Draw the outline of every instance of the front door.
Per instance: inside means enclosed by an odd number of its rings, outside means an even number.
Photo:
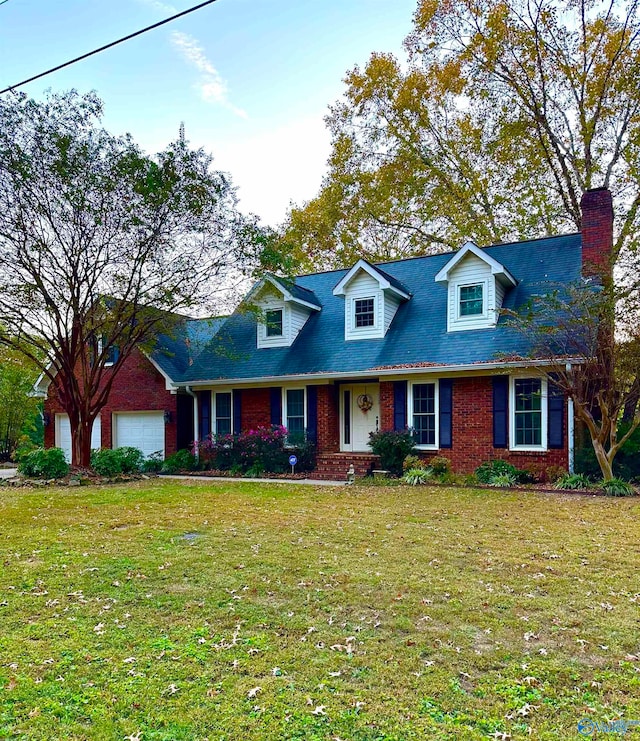
[[[374,383],[341,386],[341,450],[355,452],[372,452],[368,445],[370,432],[378,431],[380,410],[379,405],[379,383]]]

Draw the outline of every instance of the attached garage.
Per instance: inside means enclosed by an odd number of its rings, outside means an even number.
[[[113,439],[112,444],[113,448],[129,446],[139,448],[146,457],[159,453],[163,459],[165,454],[165,424],[163,411],[153,411],[148,412],[117,412],[113,414]]]
[[[64,451],[67,462],[71,463],[72,453],[72,444],[70,422],[68,415],[64,414],[56,414],[55,421],[55,445]],[[96,449],[101,447],[101,421],[99,415],[95,420],[92,428],[91,445],[91,449]]]

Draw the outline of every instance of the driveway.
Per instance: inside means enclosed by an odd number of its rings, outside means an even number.
[[[0,478],[10,478],[14,477],[17,473],[17,469],[15,468],[0,468]]]

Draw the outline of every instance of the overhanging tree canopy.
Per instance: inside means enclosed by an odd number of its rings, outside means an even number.
[[[148,346],[159,331],[170,331],[178,313],[211,309],[231,281],[257,265],[265,238],[254,218],[240,215],[234,190],[226,174],[213,170],[211,158],[201,150],[191,150],[182,136],[156,157],[146,156],[128,136],[116,137],[99,126],[103,104],[95,95],[81,96],[73,91],[37,102],[19,94],[0,101],[0,310],[1,342],[26,354],[53,383],[71,422],[74,464],[89,465],[91,427],[122,365],[137,346]],[[115,359],[107,374],[104,366]]]
[[[414,17],[414,29],[406,40],[407,64],[402,63],[389,54],[374,54],[364,69],[356,68],[347,74],[345,97],[332,108],[327,120],[334,140],[329,169],[318,196],[302,208],[293,208],[283,239],[308,266],[346,266],[362,255],[374,261],[456,247],[470,239],[483,244],[580,229],[580,197],[587,189],[603,186],[613,191],[618,207],[614,256],[628,247],[636,249],[638,237],[640,115],[640,19],[635,1],[565,0],[421,0]]]

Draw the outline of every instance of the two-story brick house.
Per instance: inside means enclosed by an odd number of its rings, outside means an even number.
[[[607,261],[612,247],[613,215],[610,192],[599,188],[583,196],[583,225],[580,233],[482,247],[469,243],[456,252],[373,265],[361,259],[349,269],[300,276],[290,281],[269,275],[253,287],[245,303],[259,308],[260,312],[239,310],[223,320],[185,320],[174,339],[160,338],[154,354],[129,359],[94,430],[96,446],[136,445],[148,453],[157,450],[166,455],[208,435],[254,428],[261,425],[284,424],[291,432],[305,430],[318,448],[318,476],[342,475],[351,461],[362,472],[370,465],[369,433],[375,430],[414,428],[419,449],[425,455],[446,454],[456,471],[471,471],[482,462],[500,456],[520,467],[572,466],[573,424],[572,404],[533,370],[527,338],[510,326],[500,311],[517,308],[533,296],[582,279]],[[46,444],[66,445],[69,424],[55,398],[47,398]]]

